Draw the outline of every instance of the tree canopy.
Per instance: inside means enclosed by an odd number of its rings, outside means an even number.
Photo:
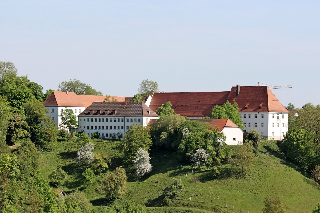
[[[60,83],[58,87],[58,91],[68,91],[73,92],[78,95],[95,95],[102,96],[103,94],[101,92],[94,89],[88,84],[84,83],[79,80],[75,80],[77,79],[71,80],[70,78],[70,81],[64,81]]]
[[[139,93],[143,96],[148,96],[154,93],[155,93],[159,92],[158,85],[158,83],[154,81],[146,79],[141,82],[140,87],[138,90]]]
[[[239,108],[236,102],[235,101],[233,105],[228,101],[226,103],[221,106],[216,105],[212,110],[210,114],[210,118],[215,119],[229,119],[239,127],[239,128],[244,129],[244,125],[240,114],[238,110]]]
[[[173,115],[175,114],[174,109],[170,108],[172,107],[172,105],[170,101],[166,102],[165,104],[161,104],[161,105],[158,110],[154,111],[160,116],[167,115]]]
[[[145,103],[145,99],[144,101],[141,95],[142,94],[137,93],[139,94],[134,95],[134,97],[129,101],[134,102],[141,102]]]
[[[70,132],[74,129],[76,129],[78,124],[77,119],[77,118],[74,114],[73,110],[71,109],[65,109],[61,114],[61,121],[62,125],[63,125],[68,128],[69,132]]]

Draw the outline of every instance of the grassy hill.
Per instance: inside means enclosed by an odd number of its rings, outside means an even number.
[[[250,173],[246,177],[238,178],[230,173],[231,169],[227,166],[224,169],[225,172],[217,178],[213,175],[212,171],[195,169],[188,165],[182,164],[178,159],[175,153],[160,151],[155,151],[151,153],[151,163],[153,166],[153,172],[140,180],[135,179],[132,174],[128,173],[128,189],[126,194],[122,198],[130,200],[147,206],[148,212],[220,212],[261,212],[264,206],[263,200],[266,196],[278,195],[281,199],[287,212],[311,212],[314,207],[320,202],[320,188],[315,182],[307,177],[292,164],[281,157],[274,142],[266,141],[260,144],[258,156]],[[109,204],[107,200],[95,190],[98,185],[98,181],[94,184],[88,186],[84,186],[81,180],[81,174],[83,171],[73,162],[76,155],[76,150],[83,145],[74,141],[62,142],[52,152],[44,152],[44,164],[43,171],[47,176],[59,164],[68,174],[68,178],[65,184],[57,189],[70,193],[77,189],[82,190],[94,205],[96,212],[104,212],[108,210],[105,206]],[[110,170],[122,164],[121,158],[122,154],[119,148],[119,142],[112,141],[94,140],[95,148],[95,153],[104,153],[114,158],[111,161]],[[167,206],[163,208],[162,195],[162,190],[169,185],[175,180],[181,181],[184,187],[180,194]]]

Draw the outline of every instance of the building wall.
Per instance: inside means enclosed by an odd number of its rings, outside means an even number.
[[[78,122],[79,126],[78,131],[83,131],[86,133],[90,136],[91,136],[93,132],[98,132],[99,136],[103,138],[110,138],[114,137],[118,138],[118,134],[121,134],[122,137],[124,137],[126,131],[129,130],[130,126],[134,124],[146,126],[150,120],[151,119],[157,119],[157,117],[141,117],[143,116],[137,117],[115,116],[82,116],[78,118]]]
[[[274,112],[268,114],[268,140],[282,140],[286,134],[288,130],[288,113]]]
[[[47,116],[51,116],[55,122],[57,127],[60,127],[61,125],[61,115],[62,111],[66,109],[70,109],[73,110],[74,114],[78,117],[78,116],[81,112],[85,110],[85,107],[44,107],[49,110],[48,111]]]
[[[224,129],[222,131],[226,137],[226,144],[231,145],[236,145],[243,144],[243,132],[240,128],[236,127],[224,127]]]

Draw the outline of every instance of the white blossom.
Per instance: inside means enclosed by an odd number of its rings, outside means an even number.
[[[80,164],[84,164],[88,165],[92,163],[94,159],[94,153],[91,151],[94,149],[94,145],[90,142],[80,148],[77,152],[77,157],[75,158],[76,162]]]
[[[199,149],[197,149],[195,153],[191,156],[191,160],[192,162],[195,166],[199,166],[203,163],[207,162],[209,154],[207,154],[207,151],[201,148]]]
[[[191,134],[188,128],[184,128],[182,131],[183,137],[184,138],[189,135]]]
[[[150,161],[149,153],[145,150],[141,148],[140,147],[136,154],[136,156],[133,161],[134,165],[134,166],[136,169],[136,175],[139,177],[143,176],[148,173],[151,172],[152,168],[152,164],[151,166]]]

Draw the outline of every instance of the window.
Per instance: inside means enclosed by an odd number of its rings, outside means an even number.
[[[261,123],[261,127],[264,127],[264,123]]]
[[[97,129],[97,126],[95,126],[95,129]]]
[[[272,114],[272,118],[274,118],[274,114]]]
[[[127,122],[129,122],[129,119],[127,117]]]
[[[102,133],[102,137],[104,137],[104,133]]]
[[[139,120],[138,118],[138,122],[141,122],[140,118]]]
[[[116,126],[114,126],[114,129],[116,129]]]
[[[95,122],[97,122],[97,118],[95,118]]]
[[[109,137],[108,133],[106,133],[106,137]]]
[[[284,119],[284,114],[282,114],[282,119]]]
[[[112,122],[112,118],[110,118],[110,122]]]
[[[251,118],[251,114],[248,114],[248,118]]]
[[[118,122],[120,122],[120,118],[118,118]]]
[[[108,122],[108,118],[106,118],[106,122]]]
[[[255,114],[255,118],[257,118],[257,114]]]
[[[89,122],[89,118],[87,118],[87,122]]]
[[[282,123],[282,126],[285,127],[285,123]]]
[[[274,132],[272,132],[272,136],[274,136]]]
[[[125,127],[121,126],[121,130],[122,129]]]
[[[248,123],[248,127],[251,127],[251,123]]]
[[[81,113],[81,109],[79,109],[79,113]]]
[[[93,118],[91,118],[91,122],[93,122]]]
[[[51,113],[54,113],[54,108],[52,108],[51,111]]]
[[[236,141],[236,138],[233,138],[233,141]]]
[[[116,122],[116,118],[114,118],[114,122]]]
[[[261,114],[261,118],[264,118],[264,114]]]
[[[79,120],[82,121],[82,119]]]
[[[277,127],[279,127],[279,123],[277,123]]]
[[[93,126],[91,126],[91,129],[93,129]]]
[[[75,113],[77,113],[77,109],[75,109]]]
[[[120,129],[120,126],[118,126],[118,129]]]
[[[88,131],[89,130],[89,126],[87,126]]]
[[[104,122],[104,118],[102,118],[102,122]]]
[[[255,127],[257,127],[257,123],[255,123]]]
[[[272,127],[274,127],[274,123],[272,123]]]
[[[126,128],[128,131],[129,127],[129,126],[127,126]]]
[[[102,130],[104,130],[104,126],[102,126]]]
[[[246,123],[244,123],[245,129],[246,127]]]
[[[131,117],[130,122],[133,122],[133,119]]]
[[[243,118],[246,118],[246,114],[245,115],[244,113]]]
[[[101,122],[101,118],[99,118],[99,122]]]
[[[121,122],[124,122],[124,120],[125,119],[121,118]]]
[[[138,119],[134,118],[134,122],[137,122],[137,120]]]
[[[63,109],[61,109],[61,114],[63,111]]]
[[[106,126],[106,130],[108,130],[108,126]]]
[[[101,127],[101,126],[99,126],[98,128],[100,131]]]
[[[277,119],[279,119],[279,114],[277,114]]]
[[[112,129],[112,126],[110,126],[110,129]]]

